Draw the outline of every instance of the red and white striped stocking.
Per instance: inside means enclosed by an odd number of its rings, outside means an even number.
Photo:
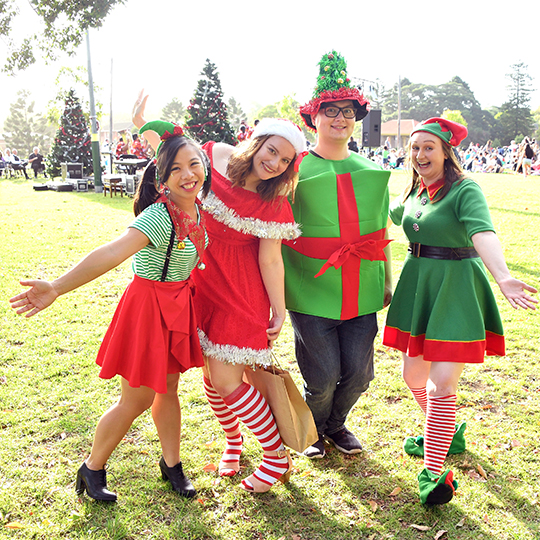
[[[410,390],[414,398],[425,414],[427,413],[427,396],[426,387],[418,388],[413,388],[409,387]]]
[[[424,463],[426,468],[431,472],[438,475],[441,471],[455,432],[456,408],[457,395],[456,394],[442,397],[434,397],[428,396],[428,400],[426,422],[424,438]]]
[[[223,399],[230,410],[234,412],[237,416],[254,434],[263,448],[264,454],[262,463],[252,476],[266,485],[273,485],[288,469],[288,457],[278,457],[266,453],[285,450],[273,416],[266,401],[257,389],[247,383],[243,382],[235,391]]]
[[[239,471],[239,462],[242,449],[242,437],[240,430],[238,419],[234,413],[229,409],[221,397],[213,387],[210,380],[203,376],[204,388],[206,396],[211,408],[225,433],[226,437],[226,447],[221,459],[219,466],[219,472],[220,476],[233,476]]]

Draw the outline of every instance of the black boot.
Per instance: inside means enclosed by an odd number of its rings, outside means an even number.
[[[181,462],[174,466],[169,468],[166,464],[164,459],[162,456],[159,463],[163,480],[169,480],[174,490],[184,497],[190,498],[196,496],[196,491],[190,480],[184,475]]]
[[[76,490],[77,494],[82,495],[86,489],[88,496],[96,500],[113,502],[117,500],[117,495],[107,490],[106,477],[106,473],[105,469],[95,471],[90,470],[84,462],[78,471],[76,482]]]

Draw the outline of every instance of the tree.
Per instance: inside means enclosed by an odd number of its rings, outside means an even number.
[[[275,103],[264,107],[259,110],[256,115],[257,119],[268,118],[285,118],[297,124],[302,130],[305,136],[310,142],[314,142],[315,138],[312,132],[306,126],[299,113],[300,103],[295,99],[295,95],[285,95],[281,101]]]
[[[461,112],[462,111],[456,110],[452,110],[448,109],[443,112],[443,113],[441,117],[448,120],[461,124],[467,128],[468,124]]]
[[[539,106],[536,110],[532,111],[532,116],[535,123],[535,127],[536,129],[534,133],[534,137],[537,141],[540,140],[540,108]]]
[[[467,83],[455,75],[449,82],[439,85],[430,85],[414,83],[404,77],[401,82],[401,118],[421,121],[431,117],[441,117],[446,109],[460,111],[468,126],[469,134],[463,145],[471,141],[484,144],[491,136],[492,125],[494,121],[490,113],[482,109]],[[383,94],[383,121],[397,118],[398,94],[397,84]]]
[[[88,89],[89,85],[87,69],[81,65],[74,68],[64,67],[60,68],[54,84],[57,91],[56,95],[53,99],[49,101],[47,108],[47,118],[50,124],[54,125],[58,125],[64,109],[66,99],[72,89],[76,92],[82,92],[85,97],[89,95]],[[97,119],[100,120],[103,114],[103,104],[96,98],[95,105]],[[90,107],[88,98],[79,99],[80,104],[83,111],[89,111]],[[102,89],[94,83],[94,94],[98,94]],[[89,112],[85,112],[85,119],[89,124]]]
[[[29,100],[31,95],[28,91],[23,90],[18,92],[18,98],[16,102],[10,105],[10,114],[6,119],[4,125],[4,137],[8,146],[17,149],[21,158],[28,156],[36,145],[40,148],[41,153],[46,154],[49,149],[54,131],[48,124],[46,118],[34,112],[34,108],[35,102]]]
[[[173,98],[162,110],[161,116],[161,120],[172,122],[180,125],[184,125],[186,110],[182,103],[176,98]]]
[[[228,114],[230,119],[230,123],[234,130],[238,130],[242,121],[246,119],[246,115],[243,110],[240,104],[236,102],[235,98],[231,97],[228,102],[228,108],[227,106]]]
[[[50,153],[47,157],[48,167],[47,172],[53,176],[58,176],[61,171],[61,163],[83,163],[83,172],[86,176],[91,173],[93,169],[92,164],[91,139],[88,127],[79,100],[76,96],[74,90],[70,90],[66,98],[64,111],[61,119],[61,123],[56,135],[53,146]]]
[[[495,131],[497,137],[503,145],[509,145],[510,141],[519,137],[530,136],[533,131],[533,118],[530,109],[530,94],[532,90],[531,85],[532,78],[527,72],[527,66],[522,62],[511,66],[512,71],[505,76],[510,79],[508,99],[500,108],[500,112],[496,116],[497,123]]]
[[[216,66],[207,59],[196,88],[195,93],[188,107],[186,124],[190,134],[202,143],[209,141],[223,142],[234,145],[236,141],[232,128],[228,120],[227,106],[223,101],[223,94]]]
[[[34,52],[37,48],[44,57],[52,61],[57,59],[57,52],[64,51],[72,56],[83,39],[87,28],[98,28],[102,26],[103,21],[116,4],[124,4],[126,0],[101,0],[93,2],[86,0],[31,0],[30,4],[43,23],[43,27],[41,32],[25,37],[18,45],[12,37],[12,22],[19,13],[15,0],[0,0],[0,35],[8,45],[10,52],[2,71],[12,74],[16,71],[25,69],[36,61]]]

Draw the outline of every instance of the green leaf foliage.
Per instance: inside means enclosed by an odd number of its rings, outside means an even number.
[[[19,70],[23,70],[36,61],[34,50],[38,49],[46,59],[55,60],[60,50],[72,55],[81,43],[88,28],[97,28],[101,27],[105,18],[116,5],[125,3],[125,0],[75,0],[67,2],[62,0],[30,0],[30,5],[41,19],[44,28],[41,33],[23,37],[21,43],[17,44],[15,38],[12,34],[12,21],[19,13],[15,0],[0,0],[0,35],[8,44],[10,52],[2,70],[12,74]]]
[[[31,94],[27,91],[23,90],[18,92],[18,97],[16,101],[10,105],[10,112],[4,123],[3,133],[7,146],[13,148],[17,149],[21,158],[27,157],[32,151],[35,146],[39,147],[42,153],[47,153],[50,147],[54,131],[52,127],[47,122],[46,118],[34,111],[35,102],[30,100]]]

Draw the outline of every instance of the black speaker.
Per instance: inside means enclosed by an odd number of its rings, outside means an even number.
[[[381,143],[381,110],[371,110],[363,120],[362,129],[362,147],[379,147]]]

